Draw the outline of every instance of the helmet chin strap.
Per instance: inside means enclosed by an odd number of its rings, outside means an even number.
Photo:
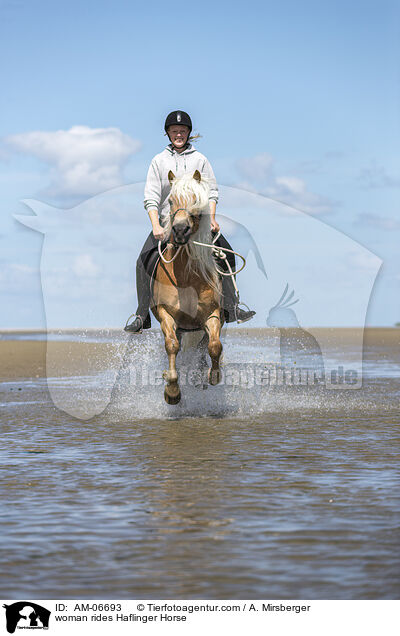
[[[177,147],[170,139],[172,145],[174,149],[178,150],[182,150],[186,148],[187,147],[189,142],[187,141],[184,146],[180,147],[181,148]]]
[[[190,133],[189,131],[187,139],[184,146],[181,148],[183,149],[187,147],[189,143],[189,139]],[[167,135],[170,142],[174,148],[177,148],[173,142],[172,141],[169,134],[166,132],[165,134]]]

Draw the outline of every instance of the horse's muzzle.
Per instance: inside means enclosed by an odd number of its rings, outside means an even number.
[[[191,229],[190,225],[186,224],[177,224],[172,227],[172,232],[175,244],[180,245],[185,245],[188,241],[190,237],[191,233]]]

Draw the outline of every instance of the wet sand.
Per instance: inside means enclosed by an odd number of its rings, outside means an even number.
[[[60,366],[58,371],[56,365],[52,370],[56,376],[67,374],[73,376],[85,375],[101,371],[107,361],[108,353],[111,345],[100,343],[68,342],[53,342],[26,340],[10,340],[0,341],[0,378],[4,379],[33,378],[46,378],[46,352],[50,353],[53,359],[59,358]]]
[[[8,379],[29,378],[46,378],[46,349],[51,356],[53,362],[51,372],[57,377],[66,375],[77,376],[100,372],[104,367],[111,356],[115,355],[124,345],[120,343],[116,344],[97,342],[50,341],[46,342],[46,332],[20,332],[0,331],[0,335],[6,335],[11,339],[14,332],[17,337],[23,334],[26,340],[0,339],[0,378],[4,380]],[[377,351],[376,347],[383,347],[387,356],[392,356],[400,361],[400,328],[366,328],[363,334],[361,329],[351,328],[307,328],[318,340],[322,340],[334,349],[351,347],[354,342],[360,340],[363,336],[364,348],[364,359],[373,359],[377,356],[382,355],[382,351]],[[236,338],[257,337],[274,331],[270,329],[239,328],[229,332]],[[29,335],[34,333],[42,336],[44,340],[29,340]],[[58,357],[60,361],[59,368],[54,362]],[[115,334],[121,336],[121,331],[115,330]]]
[[[148,387],[132,384],[132,359],[136,366],[164,359],[162,340],[148,336],[125,357],[126,342],[87,342],[57,341],[47,343],[51,374],[46,378],[46,341],[0,339],[0,415],[2,423],[0,442],[2,550],[0,556],[0,589],[4,598],[169,599],[391,599],[400,595],[399,480],[398,476],[400,404],[399,345],[400,329],[367,329],[364,348],[365,376],[362,388],[351,391],[334,391],[312,386],[257,387],[253,386],[195,388],[184,386],[182,406],[170,408],[163,403],[162,382]],[[102,371],[113,362],[124,363],[106,409],[84,422],[71,415],[79,396],[83,403],[105,393]],[[226,344],[227,358],[257,356],[265,341],[265,330],[240,329],[230,334]],[[350,359],[361,334],[356,330],[324,330],[320,337],[331,338],[332,349],[346,349]],[[90,376],[100,372],[100,386],[90,384]],[[54,406],[58,398],[63,408]]]

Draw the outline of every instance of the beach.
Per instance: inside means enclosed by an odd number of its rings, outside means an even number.
[[[71,340],[74,336],[79,337],[85,330],[64,331],[71,339],[66,342],[51,340],[52,335],[56,334],[61,338],[63,332],[59,330],[49,333],[49,341],[47,332],[38,330],[22,331],[0,331],[0,376],[3,380],[23,378],[46,378],[46,348],[50,348],[52,356],[60,358],[64,363],[57,369],[52,369],[59,374],[84,375],[88,372],[101,371],[107,363],[110,349],[121,346],[121,339],[114,346],[112,342],[88,342]],[[394,358],[400,359],[400,328],[368,328],[364,330],[356,328],[312,328],[312,332],[318,337],[326,338],[330,343],[332,347],[351,347],[355,339],[364,343],[364,359],[372,360],[382,354],[376,349],[382,346],[384,357],[393,354]],[[236,334],[245,337],[259,335],[272,330],[264,329],[250,329],[242,328],[235,330]],[[109,340],[115,334],[120,336],[120,330],[110,330]],[[37,339],[30,339],[33,335]]]
[[[332,380],[327,385],[318,369],[315,383],[295,381],[297,369],[281,376],[282,357],[305,364],[304,347],[296,360],[294,345],[304,344],[304,334],[250,329],[230,330],[224,336],[224,380],[220,386],[204,388],[190,381],[193,362],[191,350],[179,354],[178,363],[182,376],[182,403],[171,408],[164,403],[161,372],[167,363],[162,339],[156,329],[135,338],[115,331],[2,332],[0,340],[0,415],[2,423],[2,549],[0,583],[5,598],[178,598],[395,599],[400,592],[398,476],[398,426],[400,417],[399,329],[307,329],[320,347],[310,355]]]

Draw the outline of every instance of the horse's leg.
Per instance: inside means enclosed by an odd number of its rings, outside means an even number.
[[[206,355],[207,351],[207,347],[209,340],[207,332],[205,332],[203,337],[198,345],[198,349],[200,354],[200,358],[199,362],[198,367],[200,378],[199,384],[201,385],[203,389],[207,389],[206,379],[204,378],[204,374],[205,370],[208,366]]]
[[[176,324],[173,318],[165,309],[161,308],[158,311],[161,327],[165,340],[165,348],[168,356],[169,364],[169,370],[164,372],[163,376],[167,383],[165,387],[164,396],[167,403],[171,405],[176,404],[180,401],[181,395],[178,380],[178,376],[176,368],[176,357],[179,350],[179,342],[176,333]]]
[[[205,328],[208,334],[209,339],[208,346],[208,350],[211,360],[211,367],[208,374],[209,384],[214,385],[219,384],[221,377],[220,367],[219,363],[222,350],[222,345],[220,339],[221,323],[218,309],[209,317],[205,323]]]

